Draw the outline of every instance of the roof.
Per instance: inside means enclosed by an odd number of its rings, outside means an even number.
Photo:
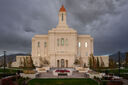
[[[66,8],[65,10],[64,5],[62,5],[59,11],[62,12],[66,12]]]

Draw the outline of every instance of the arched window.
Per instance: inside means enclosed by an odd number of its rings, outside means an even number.
[[[64,59],[61,59],[61,67],[65,67],[64,66],[65,62],[64,64]]]
[[[68,67],[68,60],[66,60],[66,67]]]
[[[61,45],[64,46],[64,38],[61,38]]]
[[[81,47],[81,43],[79,41],[78,43],[78,47]]]
[[[63,12],[62,14],[62,22],[63,20]]]
[[[85,42],[85,46],[87,49],[88,44],[89,43]]]

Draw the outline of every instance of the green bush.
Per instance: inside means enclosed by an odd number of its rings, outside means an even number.
[[[100,85],[107,85],[107,82],[109,81],[103,80],[100,82]]]
[[[21,77],[17,80],[18,84],[19,85],[24,85],[25,80],[26,79]]]

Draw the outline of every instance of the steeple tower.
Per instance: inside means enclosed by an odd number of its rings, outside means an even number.
[[[64,5],[62,5],[59,11],[59,20],[58,27],[63,27],[61,28],[66,27],[67,27],[66,18],[66,8],[65,10]]]

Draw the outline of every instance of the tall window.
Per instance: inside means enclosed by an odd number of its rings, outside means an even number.
[[[79,47],[81,47],[81,43],[79,41],[78,46]]]
[[[44,42],[44,47],[47,47],[47,42]]]
[[[63,12],[62,14],[62,22],[63,20]]]
[[[85,46],[87,49],[88,44],[89,43],[85,42]]]
[[[64,67],[65,63],[64,64],[64,59],[61,59],[61,67]]]
[[[61,45],[64,46],[64,38],[61,38]]]
[[[40,42],[38,42],[38,47],[40,47]]]
[[[57,62],[57,67],[61,66],[58,64],[60,63],[58,59]]]
[[[59,39],[57,39],[57,46],[59,46]]]

